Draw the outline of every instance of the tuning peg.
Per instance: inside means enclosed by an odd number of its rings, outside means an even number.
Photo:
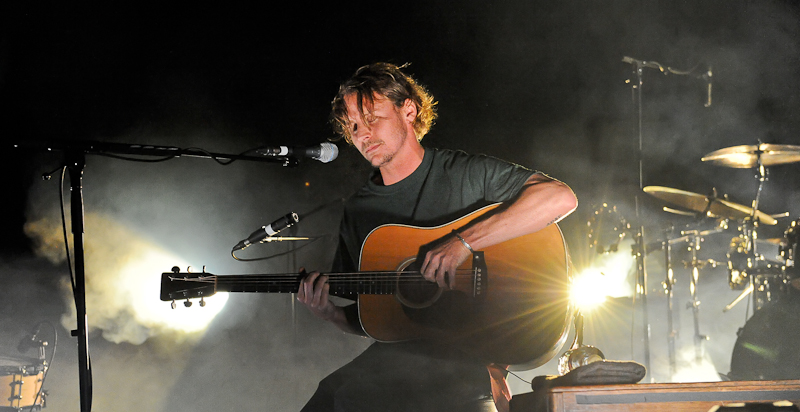
[[[173,299],[171,303],[171,307],[172,309],[176,309],[177,305],[175,300]]]
[[[173,273],[178,273],[180,272],[180,268],[177,266],[173,266],[171,270],[172,270]]]
[[[206,265],[203,265],[202,269],[202,273],[206,273]]]
[[[205,299],[201,297],[200,301],[199,302],[200,307],[205,307],[206,303],[204,300]]]
[[[184,301],[184,306],[187,307],[187,308],[192,306],[192,302],[188,299],[186,299],[185,303]]]

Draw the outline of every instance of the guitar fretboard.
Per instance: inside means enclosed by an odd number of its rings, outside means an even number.
[[[398,272],[372,272],[368,273],[360,272],[358,273],[347,273],[327,274],[330,287],[330,294],[338,296],[348,296],[362,294],[394,294],[398,283]],[[217,291],[261,293],[297,293],[303,275],[297,274],[290,274],[286,275],[237,275],[215,276]],[[401,282],[424,282],[420,275],[405,274],[399,277]],[[185,280],[189,283],[193,280]]]

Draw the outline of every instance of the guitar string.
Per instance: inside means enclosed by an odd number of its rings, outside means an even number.
[[[345,281],[390,281],[394,283],[401,280],[405,283],[412,282],[430,282],[422,278],[420,272],[409,272],[377,271],[375,272],[359,272],[328,274],[329,280],[338,282]],[[170,277],[170,281],[182,281],[198,283],[214,283],[222,280],[226,283],[297,283],[299,274],[286,274],[282,275],[275,275],[266,280],[260,275],[243,275],[221,276],[213,275],[193,278],[175,277]],[[471,277],[475,273],[470,270],[458,270],[463,273],[454,275],[458,278]],[[397,278],[391,275],[408,274],[415,276],[406,276]]]

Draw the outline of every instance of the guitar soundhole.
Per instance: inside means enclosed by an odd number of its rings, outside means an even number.
[[[429,306],[438,299],[442,292],[441,288],[435,283],[425,280],[419,273],[419,266],[414,258],[411,258],[402,263],[398,269],[401,272],[397,280],[397,298],[403,305],[412,308],[424,308]]]

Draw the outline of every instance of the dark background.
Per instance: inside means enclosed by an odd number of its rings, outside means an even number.
[[[664,226],[691,224],[691,219],[662,213],[660,201],[639,192],[637,108],[630,83],[633,66],[622,62],[625,55],[690,73],[684,76],[644,69],[642,146],[643,186],[660,185],[707,195],[713,188],[748,206],[758,189],[754,170],[724,168],[699,161],[703,155],[724,147],[758,143],[800,144],[800,52],[800,8],[796,1],[617,1],[573,3],[536,1],[307,4],[247,8],[234,6],[166,8],[141,4],[105,6],[2,6],[0,49],[0,134],[3,140],[4,213],[0,281],[0,353],[17,358],[16,343],[40,320],[51,322],[59,332],[59,352],[47,382],[51,410],[78,410],[77,354],[67,330],[75,326],[59,229],[58,173],[48,182],[39,177],[63,165],[62,154],[12,146],[16,143],[85,140],[192,147],[233,154],[261,145],[313,145],[333,137],[326,117],[338,84],[360,66],[374,61],[411,62],[409,70],[438,100],[440,118],[423,144],[492,155],[547,172],[569,184],[580,198],[580,208],[561,223],[578,267],[591,264],[594,255],[587,248],[587,220],[602,202],[614,205],[629,222],[636,218],[635,198],[650,241],[659,239]],[[136,163],[89,155],[84,178],[90,337],[95,379],[94,410],[297,410],[321,377],[358,353],[368,342],[331,330],[299,308],[294,313],[288,296],[234,295],[204,334],[186,335],[140,320],[133,289],[117,271],[127,263],[149,260],[142,250],[156,247],[189,264],[220,274],[292,272],[298,265],[326,269],[332,256],[341,202],[362,184],[369,170],[356,151],[340,142],[341,156],[329,165],[306,159],[292,169],[266,163],[236,162],[225,167],[206,159],[184,158],[158,163]],[[703,332],[709,336],[703,365],[693,362],[691,312],[683,309],[688,296],[688,270],[678,269],[679,347],[690,355],[680,365],[690,372],[675,379],[666,368],[662,256],[649,256],[652,375],[657,381],[713,379],[728,371],[732,346],[749,313],[744,302],[725,315],[720,309],[739,294],[728,287],[724,267],[703,269],[699,287]],[[252,264],[231,260],[229,248],[253,230],[291,211],[303,216],[292,234],[326,236],[291,255]],[[639,313],[631,310],[630,298],[619,298],[605,316],[598,313],[586,341],[599,345],[609,358],[642,360],[643,344]],[[776,226],[761,228],[760,237],[777,239],[800,213],[800,165],[772,166],[761,199],[761,209],[770,214],[789,212]],[[704,239],[702,258],[725,262],[728,245],[737,234],[735,222],[728,231]],[[292,244],[254,245],[242,255],[256,257],[291,250]],[[149,281],[171,266],[171,262],[137,274],[130,285]],[[707,108],[707,81],[696,78],[711,68],[713,74],[712,105]],[[556,373],[553,362],[524,376]],[[514,393],[527,392],[527,383],[511,378]]]

